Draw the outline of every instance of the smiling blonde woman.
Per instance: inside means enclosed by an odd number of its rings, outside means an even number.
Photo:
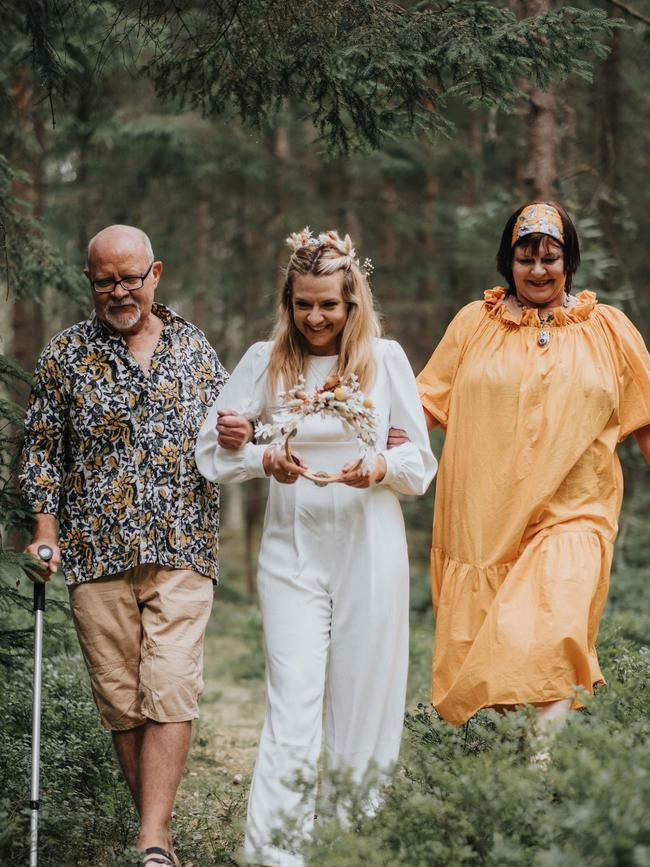
[[[304,864],[299,851],[287,852],[273,844],[273,835],[286,813],[295,820],[303,834],[310,832],[314,814],[314,796],[303,796],[290,785],[297,770],[314,780],[322,739],[329,768],[348,768],[358,780],[372,763],[384,771],[397,759],[402,731],[408,659],[408,613],[409,571],[404,525],[397,493],[423,494],[436,471],[412,370],[399,344],[381,339],[370,290],[350,240],[330,231],[315,238],[306,230],[291,236],[292,252],[280,290],[273,340],[254,344],[239,363],[199,434],[196,455],[198,469],[209,479],[232,483],[270,475],[270,489],[259,558],[258,587],[265,635],[267,708],[250,794],[245,844],[246,856],[256,863],[293,867]],[[301,419],[291,444],[301,463],[290,462],[284,450],[250,441],[234,451],[221,447],[218,437],[225,420],[247,418],[272,423],[284,392],[305,376],[304,392],[311,393],[333,379],[343,383],[355,375],[378,416],[378,442],[385,442],[391,426],[410,429],[412,442],[378,453],[374,467],[357,466],[358,444],[337,418],[320,413]],[[344,470],[341,482],[321,487],[303,477],[307,466],[330,473]]]

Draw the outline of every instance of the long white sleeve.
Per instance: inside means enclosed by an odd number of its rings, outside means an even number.
[[[386,475],[380,484],[387,485],[402,494],[421,495],[425,493],[436,473],[438,463],[431,449],[424,415],[414,375],[409,362],[401,346],[396,341],[386,341],[387,345],[384,361],[388,374],[391,391],[390,426],[404,429],[409,437],[410,441],[392,449],[386,449],[381,452],[386,461],[387,469]]]
[[[262,460],[268,446],[248,443],[238,450],[227,450],[219,446],[216,426],[218,409],[231,409],[253,420],[262,416],[265,399],[266,373],[271,344],[260,342],[252,345],[239,362],[208,414],[198,434],[195,454],[197,466],[202,475],[211,481],[224,482],[242,482],[250,478],[265,476]]]

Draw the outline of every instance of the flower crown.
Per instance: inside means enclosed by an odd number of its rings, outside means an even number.
[[[325,246],[332,247],[343,257],[347,257],[350,261],[358,266],[367,280],[374,269],[372,259],[366,258],[362,264],[358,258],[350,235],[346,234],[342,239],[336,230],[330,230],[320,233],[316,238],[312,233],[308,225],[297,233],[292,233],[285,239],[293,254],[303,247],[312,247]]]

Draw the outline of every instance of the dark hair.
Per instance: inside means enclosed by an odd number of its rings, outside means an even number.
[[[546,240],[553,241],[563,248],[564,264],[564,270],[566,278],[566,291],[571,292],[572,279],[580,264],[580,252],[578,236],[574,225],[564,208],[555,201],[546,202],[557,210],[562,222],[564,239],[563,243],[549,235],[538,233],[534,233],[523,236],[512,246],[512,233],[517,219],[527,205],[523,205],[512,214],[505,224],[496,258],[497,270],[505,279],[508,285],[507,294],[514,294],[515,288],[512,270],[514,251],[516,247],[526,247],[536,256],[542,243]]]

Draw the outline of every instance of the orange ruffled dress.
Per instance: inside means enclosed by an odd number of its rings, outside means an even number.
[[[591,692],[594,684],[603,681],[595,648],[599,622],[607,596],[611,561],[624,485],[615,446],[631,432],[650,423],[650,356],[639,333],[621,311],[599,303],[592,292],[581,292],[573,309],[555,311],[555,320],[542,326],[535,310],[525,310],[519,320],[503,305],[504,290],[499,287],[485,292],[485,300],[468,304],[457,314],[418,380],[422,403],[447,432],[437,482],[431,560],[436,632],[433,666],[433,704],[446,721],[459,725],[482,707],[552,701],[572,696],[576,684]],[[546,346],[537,342],[542,328],[551,336]]]

